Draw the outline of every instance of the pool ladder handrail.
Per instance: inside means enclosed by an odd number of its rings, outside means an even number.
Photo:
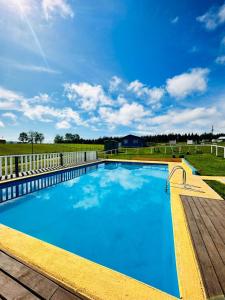
[[[186,184],[186,171],[182,166],[176,165],[178,166],[174,166],[169,175],[166,182],[166,187],[165,189],[167,192],[168,188],[168,184],[170,181],[170,180],[174,174],[177,170],[182,170],[182,182],[184,183],[182,183],[185,188]]]

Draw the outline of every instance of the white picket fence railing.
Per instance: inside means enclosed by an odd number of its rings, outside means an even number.
[[[92,165],[86,165],[78,168],[64,169],[59,172],[55,172],[48,174],[44,174],[40,177],[35,176],[26,180],[21,180],[15,181],[7,185],[2,185],[2,188],[0,188],[0,203],[20,197],[49,187],[57,184],[63,182],[74,179],[97,169],[99,164],[94,164]]]
[[[34,154],[12,155],[4,156],[0,156],[0,180],[5,179],[41,172],[47,171],[53,169],[76,165],[86,162],[93,161],[97,160],[97,151],[81,151],[79,152],[72,152],[54,153]]]
[[[222,146],[214,144],[206,144],[200,145],[202,144],[190,145],[182,145],[176,144],[178,145],[168,145],[162,146],[164,145],[154,146],[149,147],[146,149],[149,149],[149,153],[152,154],[156,151],[155,150],[159,149],[166,154],[166,153],[170,153],[172,154],[176,151],[181,155],[182,151],[186,151],[192,148],[195,148],[196,153],[198,151],[196,150],[201,150],[201,148],[207,148],[208,153],[225,158],[225,146]],[[129,148],[123,147],[124,148],[115,149],[104,151],[98,151],[98,152],[100,156],[105,158],[109,156],[110,155],[116,154],[122,151],[124,155],[129,154],[132,152],[132,154],[140,154],[144,148],[141,147],[137,148],[133,147]]]

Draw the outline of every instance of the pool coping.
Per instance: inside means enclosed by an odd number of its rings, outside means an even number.
[[[115,271],[78,256],[67,251],[32,237],[3,225],[0,225],[1,236],[0,241],[0,247],[5,251],[20,259],[57,282],[59,282],[67,288],[80,294],[89,299],[138,299],[171,300],[176,298],[162,291]],[[183,190],[178,184],[180,178],[177,173],[174,177],[175,182],[171,183],[170,187],[171,195],[171,206],[174,237],[175,252],[180,293],[183,300],[190,299],[201,300],[206,299],[205,293],[200,273],[194,251],[183,209],[180,198],[181,194],[199,196],[200,192]],[[98,161],[58,170],[49,171],[48,174],[95,164],[104,163],[105,161],[122,162],[168,165],[169,171],[176,165],[182,165],[185,169],[187,173],[187,180],[192,184],[196,184],[206,191],[206,196],[213,198],[220,198],[200,177],[192,174],[192,170],[185,162],[179,163],[175,162],[149,161],[133,160],[106,159]],[[25,177],[28,178],[44,175],[42,174],[34,174]],[[15,180],[25,179],[22,177]]]

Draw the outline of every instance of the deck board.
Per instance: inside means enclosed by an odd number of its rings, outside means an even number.
[[[0,251],[0,299],[5,299],[9,300],[14,299],[28,299],[26,300],[35,299],[44,299],[57,300],[61,299],[70,300],[79,300],[84,299],[66,290],[66,289],[45,276],[29,267],[23,263],[12,257],[8,254],[4,252]]]
[[[224,223],[225,217],[223,214],[225,207],[225,201],[197,197],[181,196],[182,201],[194,248],[201,273],[203,282],[208,299],[209,298],[222,297],[219,299],[225,299],[225,232]]]

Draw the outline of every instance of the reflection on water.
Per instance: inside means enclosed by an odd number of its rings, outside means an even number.
[[[92,172],[98,168],[98,164],[65,171],[61,171],[56,173],[43,175],[43,176],[34,177],[33,179],[22,179],[22,180],[4,184],[0,186],[0,203],[20,197],[55,185],[62,182],[65,182],[65,186],[71,187],[79,181],[79,176]]]
[[[0,223],[23,232],[100,264],[135,278],[178,297],[179,293],[177,281],[169,194],[165,192],[165,186],[168,170],[166,166],[160,165],[148,165],[129,163],[100,163],[87,167],[82,167],[30,179],[20,181],[2,186],[1,188]],[[14,201],[6,201],[17,197],[20,197]]]

